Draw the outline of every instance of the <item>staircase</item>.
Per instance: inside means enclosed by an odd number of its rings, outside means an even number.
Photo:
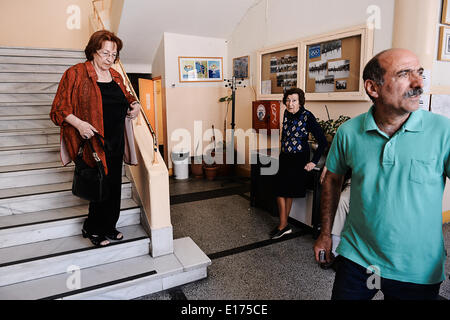
[[[123,166],[121,213],[118,225],[126,240],[114,242],[109,246],[97,248],[81,236],[81,228],[88,211],[88,203],[72,195],[71,190],[73,171],[73,164],[62,167],[59,154],[59,129],[49,119],[51,104],[63,72],[72,65],[85,61],[83,51],[49,49],[12,48],[0,47],[0,299],[130,299],[156,292],[206,277],[207,267],[211,262],[190,238],[174,240],[174,253],[154,258],[149,253],[150,239],[142,224],[143,215],[126,166]]]

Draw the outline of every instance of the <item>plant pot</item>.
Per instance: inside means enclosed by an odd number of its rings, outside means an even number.
[[[203,168],[205,175],[206,179],[209,180],[214,180],[217,175],[217,174],[219,167],[216,165],[205,165]]]
[[[203,163],[196,163],[195,158],[195,157],[191,157],[191,172],[195,179],[196,178],[203,178]],[[198,159],[197,162],[199,161]]]

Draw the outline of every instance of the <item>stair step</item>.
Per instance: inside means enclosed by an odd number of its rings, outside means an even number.
[[[59,57],[72,58],[76,58],[80,59],[85,57],[84,51],[80,50],[60,49],[40,48],[18,47],[0,47],[0,56],[9,56],[32,57]]]
[[[174,239],[174,253],[155,258],[146,255],[88,268],[77,271],[80,277],[79,288],[76,282],[70,278],[76,275],[68,271],[57,275],[0,287],[0,299],[5,300],[68,299],[88,299],[117,300],[132,299],[171,288],[206,277],[206,269],[212,262],[190,238]],[[184,260],[182,251],[188,252],[191,257],[190,261]]]
[[[72,182],[65,182],[56,184],[40,185],[28,187],[4,189],[0,190],[0,216],[13,215],[28,213],[38,211],[76,206],[88,203],[88,201],[79,198],[73,195],[71,191],[72,186]],[[122,179],[122,199],[126,199],[131,198],[132,194],[131,188],[131,184],[128,178],[124,176]]]
[[[0,151],[9,149],[10,151],[9,147],[13,147],[35,145],[45,145],[59,143],[60,141],[60,128],[55,126],[54,128],[47,128],[37,129],[23,130],[19,129],[15,130],[0,130]]]
[[[0,64],[14,64],[19,65],[23,64],[30,65],[52,65],[71,66],[76,64],[85,62],[86,61],[85,57],[81,58],[46,57],[36,57],[8,56],[4,56],[0,55]]]
[[[17,102],[42,102],[47,101],[50,99],[54,99],[55,95],[54,93],[0,93],[0,103]]]
[[[45,102],[42,102],[38,105],[33,105],[11,106],[0,106],[0,116],[19,115],[45,115],[48,119],[51,108],[51,103],[47,105],[46,106]]]
[[[46,210],[17,215],[0,216],[0,231],[13,228],[31,226],[37,224],[59,221],[87,216],[89,204],[84,204],[77,206],[62,208]],[[138,204],[132,199],[121,199],[121,210],[126,210],[139,208]],[[1,263],[1,257],[0,259],[0,265]]]
[[[8,116],[4,116],[0,115],[0,130],[4,131],[13,129],[18,130],[32,129],[55,128],[55,124],[50,120],[49,114],[43,114],[39,115],[26,115]]]
[[[140,225],[131,225],[133,226],[122,227],[121,231],[124,235],[124,240],[120,241],[116,241],[105,247],[94,247],[89,239],[84,239],[81,235],[62,238],[0,249],[0,256],[5,256],[16,259],[19,254],[26,258],[23,260],[10,260],[4,264],[0,264],[0,286],[5,286],[19,282],[32,280],[59,274],[66,273],[68,268],[75,265],[82,269],[149,254],[149,245],[150,241],[146,233]]]
[[[88,207],[87,205],[80,209],[64,208],[72,214],[61,214],[62,209],[58,210],[62,217],[55,216],[56,211],[52,210],[54,219],[49,221],[39,221],[22,225],[16,225],[8,227],[4,227],[0,228],[0,248],[12,247],[29,243],[39,242],[71,236],[80,235],[83,224],[88,214]],[[140,208],[131,208],[127,209],[122,209],[117,226],[118,228],[123,226],[136,225],[140,223]],[[43,216],[43,214],[37,213],[29,213],[25,215],[20,215],[21,219],[24,216]],[[11,216],[0,217],[1,223],[5,217],[13,221]],[[45,215],[50,217],[50,211],[46,211]],[[36,220],[38,217],[34,217]]]
[[[15,83],[24,82],[28,83],[31,82],[39,83],[46,82],[44,83],[53,82],[59,82],[62,76],[62,73],[18,73],[4,72],[0,72],[0,82],[4,82],[6,83],[11,82]]]
[[[57,167],[40,169],[32,169],[16,171],[4,172],[0,173],[0,190],[15,188],[25,187],[29,186],[53,184],[58,183],[68,182],[72,181],[73,177],[73,173],[74,169],[73,166],[67,166],[63,167],[60,163]]]
[[[41,163],[56,162],[56,161],[60,162],[60,144],[40,145],[4,148],[0,152],[0,166],[5,167],[5,166],[20,165]]]
[[[51,184],[68,182],[72,181],[74,168],[73,162],[66,166],[62,166],[61,162],[53,162],[55,163],[39,164],[32,164],[12,166],[7,166],[6,171],[5,168],[0,167],[0,190],[30,186]],[[122,175],[125,175],[125,167],[122,165]]]
[[[0,61],[0,72],[12,72],[16,73],[27,72],[39,73],[43,72],[54,73],[58,73],[62,74],[72,65],[67,65],[45,64],[22,64],[2,63]]]
[[[37,163],[19,164],[0,166],[0,174],[3,173],[15,172],[22,171],[26,171],[42,169],[57,168],[62,167],[62,165],[60,161],[54,161],[52,162],[41,162]],[[66,166],[69,167],[73,167],[73,163],[71,163]],[[0,155],[2,154],[1,152]]]
[[[19,82],[17,83],[0,83],[0,93],[5,94],[12,94],[10,93],[19,94],[40,94],[45,93],[47,94],[52,93],[56,93],[58,87],[58,83],[54,82],[44,83],[27,83]],[[53,99],[48,99],[49,101]]]

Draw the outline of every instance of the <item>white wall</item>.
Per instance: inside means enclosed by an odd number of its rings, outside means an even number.
[[[381,14],[381,29],[375,30],[374,39],[374,53],[378,52],[391,47],[392,39],[392,31],[394,15],[394,0],[344,0],[340,1],[332,0],[310,1],[286,0],[263,0],[251,10],[247,14],[235,30],[229,40],[229,52],[230,58],[251,54],[258,50],[310,36],[322,34],[349,27],[364,24],[369,16],[367,9],[371,6],[377,6]],[[255,58],[251,63],[253,75],[256,69]]]
[[[191,134],[191,155],[193,155],[194,147],[194,121],[201,121],[203,129],[202,133],[213,126],[217,129],[222,129],[225,115],[224,103],[218,103],[218,99],[226,94],[226,90],[223,81],[219,82],[211,82],[179,83],[178,66],[178,56],[206,57],[223,57],[224,68],[226,71],[228,57],[226,39],[193,36],[169,33],[164,33],[163,41],[158,50],[153,63],[153,76],[159,76],[158,70],[162,70],[161,63],[161,56],[164,55],[164,67],[162,76],[165,95],[165,102],[167,118],[167,134],[168,142],[167,149],[170,153],[174,145],[178,145],[178,141],[171,141],[171,136],[174,131],[178,129],[185,129]],[[202,151],[211,141],[204,141]],[[225,71],[223,76],[227,78],[227,72]],[[173,163],[169,160],[169,169]]]
[[[224,77],[228,77],[226,71],[228,67],[227,62],[228,55],[226,39],[203,37],[170,33],[165,32],[164,35],[165,57],[166,65],[166,86],[171,87],[173,83],[177,87],[215,87],[224,85],[220,82],[214,82],[208,83],[204,82],[198,83],[180,83],[178,73],[178,56],[201,57],[223,57],[223,68],[225,72]]]

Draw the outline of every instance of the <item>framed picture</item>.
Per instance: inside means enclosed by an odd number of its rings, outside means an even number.
[[[299,87],[304,90],[306,100],[351,100],[368,101],[369,97],[366,95],[362,78],[362,72],[365,65],[373,55],[373,32],[366,25],[362,25],[330,33],[308,38],[302,40],[299,55],[301,63],[299,70]]]
[[[441,26],[440,28],[439,49],[438,56],[438,60],[445,61],[450,61],[450,27]]]
[[[449,0],[443,0],[442,13],[441,23],[444,24],[450,25],[450,7]]]
[[[293,42],[282,45],[261,50],[257,52],[257,100],[281,100],[284,92],[289,89],[297,87],[298,82],[299,48],[299,42]]]
[[[218,82],[223,81],[223,57],[178,57],[179,77],[179,82]]]
[[[244,57],[234,58],[233,61],[233,76],[236,78],[242,79],[246,79],[248,78],[249,70],[249,56],[242,56]]]

